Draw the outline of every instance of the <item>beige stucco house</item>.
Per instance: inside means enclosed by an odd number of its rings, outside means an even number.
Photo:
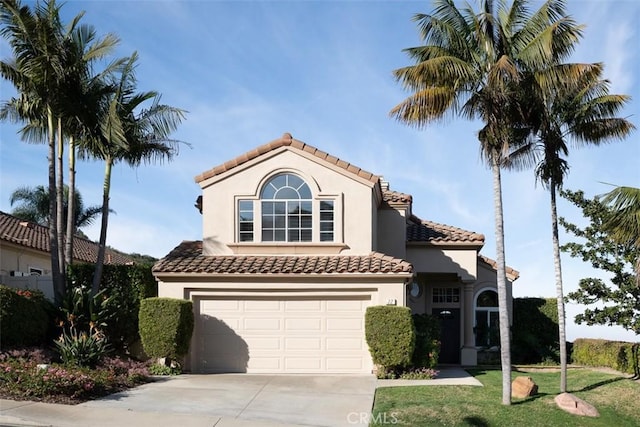
[[[21,219],[0,211],[0,283],[14,288],[33,289],[41,290],[47,298],[53,300],[54,296],[51,272],[51,263],[48,227]],[[87,239],[76,237],[74,241],[73,256],[74,262],[95,263],[97,258],[98,250],[98,244]],[[130,264],[134,262],[130,257],[108,248],[105,253],[105,264]]]
[[[412,196],[391,190],[382,178],[286,135],[195,177],[203,192],[197,203],[203,219],[203,240],[183,242],[154,266],[160,296],[193,300],[196,324],[186,368],[194,372],[310,373],[370,373],[373,367],[364,336],[364,313],[367,306],[389,304],[409,307],[416,313],[432,313],[441,317],[443,325],[441,363],[476,365],[478,349],[498,344],[493,330],[497,322],[496,274],[493,261],[478,254],[484,242],[484,235],[421,219],[412,212]],[[509,269],[509,290],[518,273]]]

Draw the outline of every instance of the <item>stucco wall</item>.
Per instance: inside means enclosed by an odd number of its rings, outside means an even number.
[[[407,255],[406,240],[406,212],[403,210],[399,210],[388,208],[382,208],[377,210],[377,247],[377,251],[393,256],[404,260]]]
[[[475,249],[458,250],[450,249],[446,249],[446,246],[408,246],[406,254],[406,260],[412,263],[416,272],[443,273],[454,273],[458,275],[462,281],[472,281],[476,280],[477,272],[477,253]]]
[[[373,238],[374,219],[370,213],[374,209],[371,188],[373,184],[355,176],[346,170],[336,167],[332,168],[311,155],[288,150],[283,148],[237,167],[230,171],[205,180],[200,183],[203,189],[203,238],[205,242],[204,252],[208,255],[234,252],[228,245],[237,242],[236,209],[238,199],[258,199],[261,188],[267,179],[277,173],[288,172],[297,174],[307,182],[316,201],[325,198],[333,199],[335,203],[334,212],[335,242],[346,244],[343,254],[367,254],[374,248]],[[314,242],[318,235],[317,215],[314,215]],[[254,243],[259,243],[260,233],[257,228],[254,232]],[[254,210],[254,221],[260,213]]]
[[[28,275],[30,267],[39,269],[43,271],[43,275],[51,275],[51,261],[49,255],[36,251],[25,248],[12,246],[3,242],[0,246],[0,274],[10,275],[12,271],[22,272]]]

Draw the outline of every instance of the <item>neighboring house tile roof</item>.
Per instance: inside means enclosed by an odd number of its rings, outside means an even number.
[[[294,139],[290,133],[284,133],[282,137],[266,144],[260,146],[237,157],[200,174],[195,177],[196,184],[197,183],[230,170],[262,155],[281,147],[289,146],[311,154],[319,158],[346,170],[360,177],[370,181],[374,184],[378,182],[379,177],[354,165],[322,151],[310,145],[298,140]]]
[[[497,271],[497,262],[494,260],[483,255],[478,254],[478,260],[490,267],[492,270]],[[520,273],[516,270],[506,265],[506,275],[509,280],[514,281],[519,278]]]
[[[6,213],[0,211],[0,242],[8,242],[38,251],[50,253],[49,235],[49,231],[48,227],[22,220]],[[77,236],[74,240],[73,256],[75,260],[92,263],[96,262],[99,244]],[[105,255],[105,264],[131,264],[133,261],[130,257],[107,248]]]
[[[387,189],[382,190],[383,201],[390,204],[399,203],[412,204],[412,195],[391,190]]]
[[[409,219],[406,230],[407,236],[407,242],[425,242],[435,244],[457,244],[484,245],[484,235],[455,227],[421,219],[413,215]]]
[[[413,266],[408,262],[376,252],[364,256],[350,255],[222,255],[206,256],[202,255],[202,241],[184,241],[165,257],[156,263],[153,269],[153,273],[195,273],[218,274],[366,274],[413,273]]]

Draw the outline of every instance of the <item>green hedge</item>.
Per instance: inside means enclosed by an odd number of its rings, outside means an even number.
[[[15,289],[0,284],[0,346],[4,349],[12,347],[35,346],[44,344],[48,338],[48,334],[53,324],[53,307],[40,291],[34,290]]]
[[[513,307],[512,352],[513,363],[524,364],[548,362],[559,363],[559,332],[557,302],[556,298],[515,298]]]
[[[149,356],[155,358],[168,358],[172,360],[177,360],[187,354],[194,326],[193,303],[187,300],[168,298],[150,298],[141,300],[139,318],[139,331],[145,353]]]
[[[101,328],[110,343],[117,349],[125,350],[139,339],[138,330],[138,316],[141,299],[157,296],[157,283],[151,272],[151,265],[104,265],[100,289],[103,293],[103,298],[107,301],[104,307],[105,311],[104,315],[108,320],[105,326]],[[80,287],[90,291],[95,267],[93,264],[75,264],[68,267],[68,291],[67,300],[73,294],[73,290]],[[88,317],[88,313],[74,313],[78,316],[83,314]]]
[[[411,364],[415,346],[415,332],[411,312],[408,307],[388,306],[372,306],[367,308],[365,315],[365,336],[374,363],[386,369],[407,366]]]
[[[573,344],[572,357],[572,362],[579,365],[599,367],[608,367],[618,371],[639,376],[640,374],[640,343],[612,341],[597,339],[576,339]]]
[[[419,368],[433,368],[437,365],[440,349],[440,323],[438,317],[430,314],[413,314],[412,317],[416,335],[415,342],[415,346],[412,358],[412,366]]]

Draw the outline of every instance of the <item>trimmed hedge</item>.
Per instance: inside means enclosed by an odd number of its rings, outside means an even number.
[[[139,323],[139,331],[145,353],[149,356],[155,358],[168,358],[172,360],[177,360],[187,354],[194,326],[193,305],[192,301],[170,298],[159,298],[155,297],[145,299],[140,302]]]
[[[35,346],[44,344],[47,339],[49,330],[53,324],[53,306],[47,301],[42,292],[35,290],[15,289],[0,284],[0,345],[3,349],[11,347],[24,346]]]
[[[410,366],[415,346],[415,332],[410,308],[395,306],[372,306],[367,308],[365,315],[365,336],[374,363],[386,369]]]
[[[419,368],[433,368],[437,365],[440,349],[440,323],[438,317],[430,314],[413,314],[412,317],[416,335],[415,342],[415,346],[412,358],[412,366]]]
[[[524,364],[548,362],[559,363],[559,330],[557,306],[557,300],[553,298],[515,298],[513,309],[512,348],[513,363]]]
[[[138,316],[141,299],[157,296],[157,283],[152,274],[150,265],[104,265],[100,289],[106,302],[104,316],[109,319],[106,325],[101,328],[112,345],[117,349],[127,349],[139,339],[138,328]],[[81,287],[90,291],[95,268],[94,264],[72,264],[68,270],[68,292],[72,293],[73,289]],[[77,315],[83,314],[87,317],[87,313],[73,313]]]
[[[601,367],[608,367],[621,372],[640,376],[640,343],[612,341],[597,339],[576,339],[573,344],[572,359],[573,363],[586,366]]]

